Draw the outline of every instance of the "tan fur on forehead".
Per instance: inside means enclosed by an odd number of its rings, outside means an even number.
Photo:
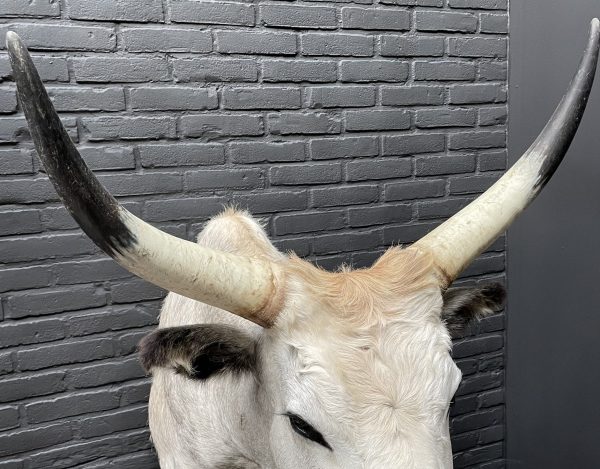
[[[395,247],[385,252],[371,268],[352,270],[345,268],[341,271],[332,273],[318,268],[296,257],[290,259],[290,271],[298,275],[318,300],[327,304],[332,312],[338,315],[352,327],[368,327],[379,322],[389,320],[397,311],[397,303],[419,291],[432,289],[437,286],[432,258],[427,254],[415,249],[403,249]]]

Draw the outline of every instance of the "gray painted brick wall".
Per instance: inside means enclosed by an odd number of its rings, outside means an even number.
[[[392,243],[411,243],[485,190],[506,167],[507,0],[404,0],[213,2],[174,0],[3,0],[0,4],[0,392],[0,468],[157,468],[146,424],[147,381],[135,357],[136,342],[155,325],[163,291],[133,277],[107,258],[82,234],[61,204],[37,161],[16,96],[4,44],[5,31],[16,30],[25,40],[70,134],[99,178],[130,210],[176,236],[193,239],[207,219],[231,202],[265,219],[274,242],[333,270],[342,263],[367,266]],[[456,467],[504,468],[504,317],[501,313],[481,323],[467,338],[455,343],[454,355],[465,375],[452,407],[452,429]],[[502,237],[466,271],[467,283],[504,278],[504,241]]]

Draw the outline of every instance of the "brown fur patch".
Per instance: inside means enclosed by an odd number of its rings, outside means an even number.
[[[294,256],[290,260],[289,267],[291,271],[300,277],[313,292],[316,298],[329,304],[331,311],[339,315],[351,326],[359,327],[378,322],[388,314],[392,314],[397,311],[389,306],[396,303],[398,299],[437,285],[433,262],[430,256],[415,249],[403,249],[394,246],[384,253],[371,268],[352,270],[344,268],[338,272],[328,272]]]

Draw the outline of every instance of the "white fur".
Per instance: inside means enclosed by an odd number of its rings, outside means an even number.
[[[164,369],[155,369],[150,401],[150,427],[163,469],[192,469],[221,467],[299,469],[309,468],[379,469],[383,468],[446,469],[453,467],[448,428],[448,406],[460,380],[460,373],[449,355],[450,338],[440,318],[442,302],[439,289],[433,286],[387,303],[381,319],[356,327],[350,325],[299,276],[291,272],[286,281],[286,302],[274,328],[266,329],[227,313],[172,293],[168,295],[161,314],[160,327],[206,323],[225,323],[245,330],[259,341],[259,375],[248,374],[213,377],[204,382],[191,380]],[[199,243],[211,248],[267,258],[279,262],[287,259],[272,247],[258,224],[249,217],[235,213],[212,220],[199,238]],[[301,437],[292,430],[285,412],[296,413],[322,433],[333,451]]]

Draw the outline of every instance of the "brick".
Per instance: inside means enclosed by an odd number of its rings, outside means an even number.
[[[81,393],[77,393],[62,397],[42,400],[25,405],[25,410],[29,423],[42,423],[61,418],[74,416],[92,412],[96,412],[104,410],[113,409],[119,406],[119,397],[117,393],[104,390]]]
[[[501,103],[506,102],[507,97],[507,93],[504,85],[498,84],[471,84],[467,85],[456,85],[449,88],[449,100],[450,104],[472,104],[495,103]]]
[[[314,7],[290,5],[261,5],[260,10],[261,23],[268,26],[309,29],[336,29],[338,25],[336,9],[329,7]]]
[[[276,55],[295,55],[297,50],[296,41],[296,35],[289,33],[276,33],[245,31],[228,31],[216,31],[216,50],[221,53],[230,54],[253,54]]]
[[[479,155],[479,167],[480,171],[502,171],[506,169],[507,165],[507,154],[505,150],[495,151],[481,152]]]
[[[432,105],[440,105],[444,103],[445,95],[443,87],[429,86],[381,86],[381,100],[383,105],[392,106]]]
[[[170,110],[197,110],[216,109],[218,106],[218,101],[216,89],[178,86],[179,87],[149,87],[131,88],[130,95],[131,106],[133,110],[161,111]]]
[[[476,15],[469,13],[463,13],[443,11],[444,12],[428,11],[416,11],[416,29],[420,31],[435,31],[472,33],[477,30],[478,20]]]
[[[487,176],[475,176],[452,179],[450,180],[449,191],[450,195],[475,194],[482,193],[498,180],[499,176],[495,175],[490,176],[486,175]]]
[[[283,112],[281,113],[274,113],[268,114],[268,118],[269,130],[271,134],[276,135],[303,134],[335,134],[341,132],[341,124],[339,119],[326,113],[317,112],[304,114],[296,113]]]
[[[407,63],[401,62],[394,60],[371,60],[367,61],[349,60],[342,60],[340,64],[341,81],[346,82],[371,82],[375,81],[392,82],[403,82],[408,79],[409,67]]]
[[[446,183],[445,180],[437,179],[429,179],[425,180],[419,180],[415,182],[408,182],[390,183],[385,185],[385,200],[388,201],[407,200],[440,197],[444,196]]]
[[[200,31],[196,29],[156,27],[139,27],[135,28],[121,28],[121,34],[125,50],[132,52],[183,52],[206,53],[211,52],[213,48],[212,34],[208,31]]]
[[[76,389],[93,387],[135,379],[144,377],[145,373],[142,368],[137,357],[121,360],[115,362],[108,362],[97,364],[87,365],[82,367],[72,368],[68,369],[68,380],[72,385]]]
[[[508,6],[508,0],[449,0],[448,4],[452,8],[468,8],[477,9],[506,10]]]
[[[475,109],[450,109],[444,108],[442,109],[425,109],[416,111],[416,127],[419,128],[457,127],[474,127],[477,119],[477,114]]]
[[[6,268],[0,269],[0,292],[21,290],[47,286],[51,281],[52,276],[50,270],[44,266],[33,266],[31,267],[24,267]]]
[[[463,208],[471,202],[471,199],[446,199],[448,200],[431,201],[417,202],[418,219],[422,220],[441,218],[448,218]]]
[[[395,30],[406,31],[410,29],[410,14],[408,11],[389,8],[366,8],[344,7],[341,9],[342,17],[342,28],[353,29],[380,30]]]
[[[189,137],[198,137],[213,138],[225,136],[246,136],[262,135],[264,131],[261,116],[253,114],[234,114],[230,115],[220,114],[211,114],[209,115],[186,115],[181,118],[181,130],[184,136]]]
[[[106,57],[79,57],[73,58],[73,68],[74,76],[77,82],[85,83],[90,82],[98,83],[119,82],[127,83],[161,81],[168,81],[170,78],[166,59],[162,57],[142,57],[134,56],[130,57],[118,56],[110,56]]]
[[[98,141],[119,139],[128,140],[134,140],[169,138],[174,138],[176,134],[176,126],[174,118],[169,116],[149,117],[120,117],[104,117],[86,118],[82,119],[82,123],[83,127],[87,133],[90,141]]]
[[[415,80],[457,81],[472,80],[475,78],[475,64],[469,62],[459,61],[431,61],[427,62],[417,61],[415,64]]]
[[[222,92],[224,109],[233,109],[237,110],[244,109],[299,109],[301,106],[301,93],[300,88],[266,87],[243,87],[237,88],[231,87],[225,87]]]
[[[469,172],[474,172],[476,164],[474,155],[445,155],[443,156],[430,156],[420,157],[416,159],[416,172],[417,176],[431,176],[449,174],[453,174]]]
[[[505,391],[501,388],[479,394],[477,398],[478,404],[480,408],[487,408],[497,406],[505,403]]]
[[[301,46],[302,54],[306,56],[318,55],[321,56],[372,56],[374,48],[374,37],[360,34],[308,33],[301,36]]]
[[[507,56],[507,38],[502,38],[474,37],[476,38],[449,38],[449,56],[504,58]]]
[[[309,255],[310,251],[310,246],[309,241],[305,238],[287,238],[285,239],[274,240],[273,245],[281,252],[291,252],[295,253],[298,257],[305,257]]]
[[[171,19],[174,22],[187,23],[212,24],[235,25],[254,26],[255,6],[242,3],[183,1],[175,0],[170,3],[171,11]]]
[[[152,200],[145,203],[144,219],[151,221],[158,221],[189,220],[193,221],[204,220],[221,212],[227,204],[227,199],[220,197],[203,197],[201,198],[192,198],[161,200]]]
[[[479,131],[477,132],[469,132],[450,134],[448,145],[449,149],[482,149],[498,147],[505,147],[506,143],[506,131]]]
[[[5,298],[5,302],[4,313],[6,318],[16,319],[29,316],[37,316],[51,314],[59,312],[75,310],[101,306],[106,304],[106,296],[104,291],[98,289],[93,285],[83,285],[81,286],[73,286],[68,289],[61,288],[59,289],[42,289],[11,294]]]
[[[493,126],[502,125],[506,123],[508,118],[508,106],[494,106],[492,107],[481,108],[479,111],[479,126]]]
[[[14,370],[14,366],[12,352],[0,353],[0,376],[6,374],[12,373]]]
[[[412,173],[412,162],[408,159],[386,159],[384,160],[369,160],[348,162],[346,169],[347,174],[346,179],[349,181],[361,181],[409,177]]]
[[[4,210],[0,211],[0,220],[2,220],[2,224],[0,226],[0,236],[20,234],[38,233],[42,231],[42,227],[40,217],[40,212],[37,210]],[[0,289],[2,289],[2,285],[0,283]],[[0,152],[0,158],[2,155]]]
[[[383,206],[350,208],[348,212],[349,224],[352,227],[367,227],[375,225],[385,225],[393,223],[402,223],[409,222],[412,217],[412,209],[410,205],[406,204],[387,204]]]
[[[46,55],[40,56],[32,55],[32,60],[40,76],[44,82],[65,82],[69,80],[69,74],[67,66],[67,59],[60,57],[54,57]],[[9,63],[8,55],[0,56],[0,81],[3,79],[12,77],[12,70]],[[21,0],[15,0],[21,3]]]
[[[454,432],[459,433],[486,427],[503,423],[504,415],[504,408],[496,408],[490,410],[468,415],[456,417],[452,420],[452,428]]]
[[[85,20],[112,21],[147,22],[162,22],[164,18],[162,3],[160,0],[103,0],[103,2],[90,2],[86,0],[69,0],[68,7],[69,18]]]
[[[16,91],[15,87],[10,89],[0,89],[0,113],[14,113],[17,109],[17,104]]]
[[[445,147],[445,141],[446,139],[444,134],[408,134],[410,135],[388,136],[384,136],[383,141],[383,155],[406,155],[422,153],[430,153],[443,151]]]
[[[442,7],[444,0],[381,0],[380,3],[404,6],[415,6],[436,7]]]
[[[150,443],[149,435],[147,430],[138,430],[131,432],[118,434],[91,440],[83,440],[83,442],[72,442],[68,445],[59,446],[55,448],[45,450],[28,456],[28,464],[30,469],[45,469],[52,465],[66,467],[69,465],[75,464],[80,466],[91,461],[99,461],[106,462],[106,458],[120,456],[124,453],[132,453],[149,447]]]
[[[147,168],[160,167],[197,166],[218,165],[223,164],[225,160],[224,151],[224,146],[220,144],[190,143],[177,143],[167,144],[139,145],[138,150],[141,160],[142,166]]]
[[[344,113],[345,123],[345,127],[347,131],[370,131],[393,130],[400,130],[409,129],[411,124],[411,118],[409,112],[402,110],[367,110],[363,111],[348,111]]]
[[[380,243],[379,236],[374,232],[356,232],[352,233],[334,234],[315,237],[313,240],[313,247],[315,254],[328,254],[351,251],[359,249],[368,249],[377,247]]]
[[[303,210],[308,207],[308,196],[306,191],[297,191],[287,190],[284,192],[265,192],[249,194],[235,194],[233,197],[233,204],[254,214],[274,213],[278,213],[286,211]]]
[[[317,208],[365,204],[379,201],[379,188],[375,185],[350,185],[352,186],[335,187],[312,190],[312,206]]]
[[[97,147],[79,147],[78,149],[83,158],[92,170],[106,170],[129,169],[134,169],[135,165],[133,151],[133,147],[125,147],[103,146]]]
[[[123,89],[120,87],[98,88],[86,87],[48,87],[48,93],[57,111],[120,111],[125,110],[125,98]]]
[[[23,429],[0,435],[0,457],[41,448],[53,446],[68,441],[72,438],[72,432],[69,424],[62,423],[40,427]]]
[[[381,56],[404,57],[427,56],[436,57],[443,56],[444,52],[444,39],[440,37],[408,36],[383,35],[381,38]]]
[[[98,178],[101,182],[113,196],[139,195],[169,193],[180,192],[182,188],[182,181],[180,173],[158,172],[146,172],[141,174],[127,174],[123,173],[106,175],[100,175]]]
[[[53,17],[60,16],[60,3],[52,0],[33,0],[25,2],[21,0],[4,0],[0,13],[0,17]]]
[[[235,142],[229,144],[229,151],[232,162],[240,164],[249,164],[271,162],[283,162],[304,161],[306,157],[305,152],[305,146],[304,142]]]
[[[134,469],[142,467],[149,469],[159,469],[154,452],[146,452],[142,452],[131,455],[121,456],[109,462],[101,462],[95,465],[86,467],[86,469]],[[110,465],[105,466],[106,463]]]
[[[186,191],[218,189],[251,189],[263,186],[262,175],[262,171],[257,169],[224,170],[207,170],[189,171],[184,174]]]
[[[2,383],[2,393],[0,393],[0,402],[10,402],[28,398],[52,394],[64,391],[67,386],[65,382],[65,371],[51,371],[46,373],[26,374],[19,374],[14,377],[3,378]]]
[[[310,152],[312,160],[319,160],[343,158],[348,158],[366,156],[376,156],[378,153],[378,143],[376,137],[344,137],[340,138],[333,138],[313,139],[309,141]]]
[[[19,426],[19,412],[17,407],[13,406],[0,407],[0,431],[8,430]]]
[[[491,61],[487,62],[480,62],[479,67],[479,79],[482,81],[487,81],[506,80],[508,76],[508,65],[507,61]]]
[[[98,310],[85,311],[69,314],[66,318],[68,325],[70,335],[74,337],[84,336],[97,333],[111,331],[116,331],[138,327],[142,327],[156,324],[160,305],[156,303],[145,303],[128,306],[112,306]],[[72,376],[70,371],[70,381],[73,381]]]
[[[28,126],[24,117],[0,117],[0,143],[17,143],[23,141],[31,142],[30,135]],[[69,135],[73,140],[77,141],[77,131],[75,119],[62,118],[61,120]]]
[[[267,60],[263,62],[263,80],[266,82],[299,82],[306,81],[315,83],[326,82],[335,82],[337,79],[337,63],[333,61],[315,60],[295,60],[291,61],[277,60]]]
[[[88,438],[100,436],[109,435],[114,432],[146,427],[148,418],[146,405],[140,407],[128,408],[102,414],[101,416],[89,417],[81,421],[80,425],[82,438]]]
[[[455,359],[473,356],[496,351],[502,349],[504,344],[503,336],[498,334],[466,339],[453,344],[452,354]]]
[[[36,261],[49,258],[70,256],[93,253],[96,249],[90,240],[82,234],[66,234],[34,235],[17,238],[7,238],[0,240],[0,261],[5,262]]]
[[[505,260],[503,255],[497,255],[495,256],[490,256],[480,257],[470,264],[468,268],[463,271],[462,276],[467,277],[480,275],[487,274],[494,272],[502,272],[505,268]]]
[[[307,88],[309,106],[313,108],[350,107],[369,107],[375,105],[376,95],[376,91],[374,87],[368,86],[324,86],[320,87],[313,87]]]
[[[55,191],[52,185],[47,178],[38,178],[32,179],[22,179],[4,180],[0,186],[0,203],[8,204],[17,203],[32,203],[58,200],[58,196]]]
[[[113,260],[109,258],[103,258],[99,259],[87,259],[84,261],[69,261],[57,263],[51,266],[52,273],[58,285],[70,285],[82,283],[97,282],[115,279],[128,278],[132,275]]]
[[[8,30],[16,32],[27,45],[29,50],[58,50],[93,51],[97,52],[114,50],[116,46],[116,37],[114,28],[90,26],[81,26],[57,24],[27,23],[14,23],[0,27],[0,49],[5,49],[5,35]]]
[[[114,353],[114,345],[112,339],[108,338],[95,338],[82,340],[62,342],[55,344],[40,346],[36,348],[22,349],[15,353],[18,366],[20,370],[37,370],[54,366],[76,363],[82,363],[105,358],[112,357]]]
[[[386,245],[393,244],[409,244],[414,242],[421,238],[439,225],[439,222],[417,223],[413,222],[407,225],[405,225],[388,227],[384,228],[384,234],[383,232],[384,242]]]
[[[344,211],[331,211],[327,212],[309,213],[286,215],[276,217],[273,223],[274,230],[277,235],[283,235],[300,233],[317,232],[340,229],[345,226],[346,218]]]
[[[269,179],[272,185],[291,185],[314,184],[327,184],[341,181],[341,165],[337,164],[317,164],[311,165],[303,164],[301,165],[294,165],[278,166],[270,168],[269,173]]]
[[[480,22],[481,24],[480,29],[482,33],[501,34],[508,34],[508,14],[502,14],[480,13]]]
[[[258,80],[258,65],[254,59],[237,59],[185,58],[179,59],[177,58],[173,60],[173,74],[176,81],[181,82],[254,82]]]
[[[126,303],[132,303],[142,301],[158,299],[163,299],[167,292],[161,288],[156,286],[136,277],[129,280],[116,282],[111,286],[110,293],[113,304]]]

